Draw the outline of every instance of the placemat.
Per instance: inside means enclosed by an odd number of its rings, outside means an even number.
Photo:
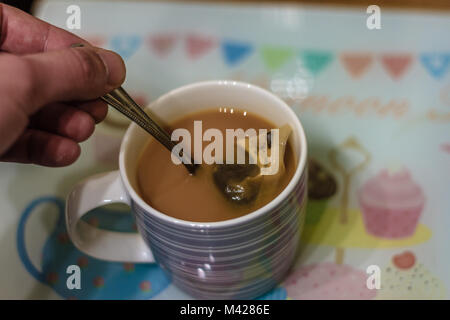
[[[127,78],[125,86],[143,105],[174,88],[196,81],[212,79],[231,79],[251,82],[274,92],[289,104],[300,118],[307,134],[310,163],[310,196],[300,258],[285,281],[259,299],[414,299],[445,299],[449,297],[450,237],[450,66],[450,14],[381,10],[381,30],[369,30],[366,26],[367,14],[364,10],[305,6],[236,5],[200,4],[42,1],[35,12],[38,17],[65,28],[68,6],[75,3],[81,7],[81,29],[75,32],[93,43],[119,52],[127,63]],[[1,298],[84,299],[191,299],[175,287],[157,265],[103,262],[84,255],[72,245],[66,234],[63,218],[65,197],[76,182],[95,173],[117,169],[117,151],[127,122],[111,111],[106,121],[98,126],[94,136],[82,146],[82,156],[73,166],[57,169],[1,163],[0,199],[1,217],[0,232]],[[109,207],[95,210],[87,219],[90,224],[122,231],[135,231],[135,225],[127,207]],[[78,264],[82,271],[82,290],[68,290],[66,267],[72,264]],[[366,282],[377,267],[380,271],[381,289],[371,288]]]

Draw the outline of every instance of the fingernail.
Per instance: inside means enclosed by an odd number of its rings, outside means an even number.
[[[121,57],[117,54],[112,51],[107,50],[98,48],[96,50],[97,53],[103,61],[107,69],[108,73],[108,85],[115,87],[119,86],[124,82],[125,78],[126,70],[125,65]]]
[[[80,47],[84,47],[86,46],[82,43],[77,43],[73,44],[69,47],[74,48]]]

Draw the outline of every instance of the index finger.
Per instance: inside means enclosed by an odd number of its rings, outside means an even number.
[[[86,41],[71,33],[60,28],[54,26],[32,16],[18,9],[4,4],[0,4],[0,50],[11,53],[22,54],[34,53],[66,48],[75,43],[81,43],[88,44]]]

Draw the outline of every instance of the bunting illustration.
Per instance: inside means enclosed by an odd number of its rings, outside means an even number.
[[[305,50],[301,52],[300,56],[301,56],[303,63],[306,69],[314,75],[318,74],[332,61],[333,57],[332,52],[326,51]]]
[[[190,34],[186,36],[186,51],[189,58],[193,60],[197,59],[209,52],[216,45],[216,41],[212,37],[194,34]]]
[[[305,69],[313,76],[317,76],[325,71],[335,58],[335,56],[350,77],[356,80],[362,78],[374,64],[375,57],[383,69],[393,80],[398,81],[407,73],[417,58],[428,74],[437,80],[443,79],[450,72],[450,52],[427,52],[415,54],[406,52],[402,53],[383,52],[379,53],[350,51],[337,52],[321,49],[305,49],[288,46],[267,45],[263,44],[257,46],[250,42],[230,39],[217,39],[212,36],[199,33],[189,33],[182,35],[172,32],[161,32],[147,35],[144,38],[149,50],[159,58],[165,58],[174,50],[179,40],[184,41],[184,48],[186,56],[189,60],[198,60],[217,47],[226,66],[231,67],[236,67],[252,56],[256,51],[260,54],[263,64],[269,73],[277,71],[294,59],[299,59]],[[132,57],[140,48],[143,37],[136,35],[119,35],[113,36],[109,39],[105,36],[96,34],[84,36],[94,46],[107,47],[117,52],[126,60]]]
[[[373,56],[369,53],[342,53],[340,56],[341,63],[352,78],[360,78],[369,68],[373,62]]]
[[[252,45],[248,43],[239,42],[231,41],[224,41],[221,46],[224,59],[227,65],[234,66],[240,63],[244,59],[249,56],[253,49]]]
[[[381,54],[381,62],[383,66],[390,76],[395,80],[400,79],[409,68],[412,62],[412,55],[408,54]]]
[[[174,34],[159,34],[155,35],[151,35],[148,39],[148,43],[151,49],[154,53],[160,57],[166,57],[173,49],[175,45],[177,38],[178,37]]]
[[[261,49],[261,53],[263,61],[266,67],[271,71],[276,71],[280,68],[290,59],[294,56],[295,52],[293,48],[287,47],[281,47],[263,46]]]
[[[442,78],[450,68],[450,53],[425,53],[421,55],[420,59],[425,69],[429,72],[431,76],[437,79]]]
[[[130,58],[139,48],[141,44],[141,37],[136,35],[119,35],[112,37],[110,44],[111,49],[119,54],[122,58],[126,60]]]

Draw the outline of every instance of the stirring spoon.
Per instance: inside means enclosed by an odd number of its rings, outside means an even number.
[[[175,147],[175,143],[171,139],[170,135],[163,129],[140,107],[122,87],[120,87],[101,97],[101,99],[127,117],[153,136],[158,141],[172,153],[173,148]],[[178,154],[173,154],[181,160],[190,174],[194,174],[196,167],[192,162],[190,155],[184,155],[182,151]],[[71,47],[84,47],[85,45],[81,43],[71,44]]]
[[[101,97],[101,99],[127,117],[153,136],[158,141],[171,152],[175,146],[175,144],[171,139],[170,135],[163,129],[146,113],[143,110],[130,96],[122,87],[120,87]],[[194,174],[196,167],[191,161],[190,157],[180,152],[180,155],[175,154],[182,162],[190,174]]]

